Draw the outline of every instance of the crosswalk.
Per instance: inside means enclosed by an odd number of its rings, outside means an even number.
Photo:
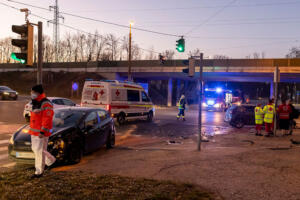
[[[14,166],[15,166],[15,162],[11,161],[8,157],[8,148],[9,140],[11,136],[11,133],[1,133],[0,136],[0,168],[10,168]]]

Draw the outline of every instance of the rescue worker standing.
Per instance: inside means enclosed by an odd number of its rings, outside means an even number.
[[[264,116],[265,128],[267,133],[266,137],[267,136],[273,135],[272,128],[273,122],[275,111],[272,101],[273,100],[269,100],[269,103],[263,108]]]
[[[32,87],[31,94],[32,104],[32,108],[30,120],[30,126],[29,133],[31,136],[32,149],[34,153],[35,157],[35,173],[31,178],[38,178],[42,176],[44,171],[45,165],[50,166],[55,163],[56,159],[47,151],[48,139],[51,134],[53,115],[54,114],[53,110],[53,106],[51,102],[47,99],[44,93],[42,85],[37,85]]]
[[[290,106],[286,104],[286,100],[282,100],[282,104],[278,107],[279,119],[279,126],[282,132],[282,135],[287,135],[288,133],[290,121],[290,115],[292,111]]]
[[[254,112],[255,110],[255,116],[256,132],[256,136],[262,136],[261,132],[262,128],[262,125],[264,120],[263,116],[264,114],[263,110],[261,106],[261,104],[257,104],[257,107],[256,105]]]
[[[186,102],[185,97],[183,94],[180,99],[178,105],[179,103],[179,112],[177,116],[177,120],[181,119],[180,118],[181,116],[184,122],[185,120],[185,110]]]

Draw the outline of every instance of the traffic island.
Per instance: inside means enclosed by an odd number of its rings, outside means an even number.
[[[98,175],[82,172],[57,172],[47,171],[43,177],[36,179],[31,179],[32,170],[20,170],[16,171],[6,172],[0,175],[0,199],[17,199],[46,200],[93,199],[125,200],[130,199],[166,200],[170,199],[183,200],[205,200],[222,199],[208,190],[207,190],[191,184],[177,183],[169,181],[161,181],[139,178],[132,178],[114,175],[96,176]]]

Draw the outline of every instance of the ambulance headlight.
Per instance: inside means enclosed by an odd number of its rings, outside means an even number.
[[[203,107],[207,107],[207,105],[204,101],[202,104]]]
[[[215,104],[214,105],[215,108],[220,108],[221,104],[217,103]]]

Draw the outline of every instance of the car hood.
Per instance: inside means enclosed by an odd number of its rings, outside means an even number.
[[[16,91],[12,90],[1,90],[4,92],[12,92],[16,93]]]
[[[28,133],[29,127],[29,125],[25,125],[24,127],[19,130],[19,131],[15,133],[14,137],[14,141],[16,142],[25,141],[29,141],[30,143],[31,139],[31,135]],[[50,137],[51,138],[56,135],[65,131],[69,129],[74,128],[74,126],[70,125],[72,126],[62,127],[55,127],[53,128],[53,132]]]

